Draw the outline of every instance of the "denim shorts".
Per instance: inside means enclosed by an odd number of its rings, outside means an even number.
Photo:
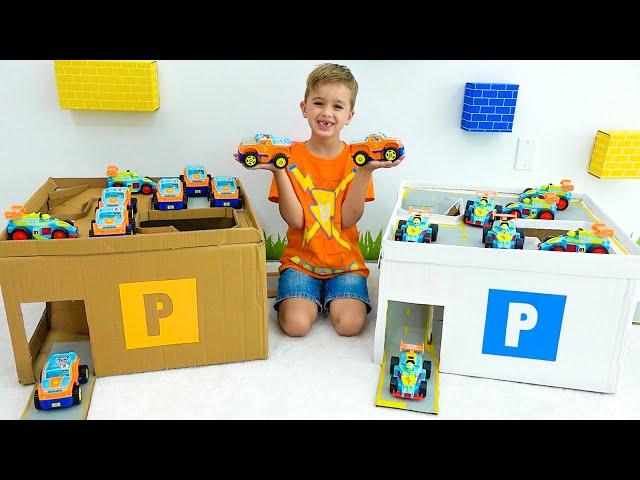
[[[371,310],[366,278],[358,274],[346,272],[324,280],[315,278],[291,268],[287,268],[279,274],[278,293],[274,305],[275,310],[278,310],[279,303],[283,300],[290,298],[304,298],[315,302],[318,307],[318,312],[329,309],[329,303],[333,300],[339,298],[355,298],[366,304],[368,314]]]

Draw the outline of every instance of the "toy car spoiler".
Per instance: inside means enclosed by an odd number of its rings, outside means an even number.
[[[400,350],[402,351],[406,350],[415,351],[422,353],[424,352],[424,345],[423,343],[419,344],[413,344],[405,343],[401,340],[400,346]]]
[[[408,210],[409,216],[413,213],[418,213],[416,214],[431,216],[432,214],[433,213],[431,209],[422,209],[411,206],[409,206]]]
[[[554,204],[558,202],[560,199],[556,194],[552,193],[547,193],[541,198],[544,200],[548,203]]]
[[[11,205],[10,209],[4,212],[5,219],[14,220],[20,218],[24,215],[26,214],[26,209],[24,205]]]
[[[477,196],[484,197],[497,197],[497,192],[495,191],[488,191],[476,189],[475,193]]]
[[[560,183],[561,188],[566,191],[570,191],[574,190],[574,187],[570,179],[562,179]]]
[[[594,223],[591,228],[593,232],[601,236],[606,237],[612,237],[614,233],[613,229],[607,226],[606,224],[602,223]]]
[[[118,167],[115,165],[108,165],[106,173],[107,176],[112,177],[117,175],[118,173]]]

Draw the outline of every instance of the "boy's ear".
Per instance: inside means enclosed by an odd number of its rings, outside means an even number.
[[[306,103],[303,101],[301,101],[300,104],[300,108],[304,118],[307,118],[306,109]]]
[[[347,120],[345,123],[345,125],[348,125],[351,121],[355,113],[354,109],[353,111],[352,109]]]

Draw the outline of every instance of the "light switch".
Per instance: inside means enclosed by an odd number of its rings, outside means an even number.
[[[517,148],[516,157],[514,168],[520,170],[529,170],[533,169],[533,165],[535,149],[535,145],[533,139],[520,137],[519,136]]]

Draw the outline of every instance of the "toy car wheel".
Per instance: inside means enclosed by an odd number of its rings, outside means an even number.
[[[34,394],[34,407],[38,410],[42,410],[42,407],[40,402],[39,397],[38,389],[36,387]]]
[[[490,229],[490,228],[485,226],[484,228],[483,226],[482,239],[483,244],[486,240],[488,232]]]
[[[187,209],[188,205],[188,199],[183,199],[182,204],[182,209]]]
[[[366,152],[362,151],[359,151],[354,154],[353,159],[354,163],[359,166],[362,166],[366,164],[369,160],[369,158]]]
[[[485,241],[485,248],[493,248],[493,239],[491,238],[487,238]]]
[[[141,188],[141,192],[145,195],[148,195],[153,193],[153,189],[152,185],[148,184],[143,184]]]
[[[432,230],[431,235],[431,242],[435,242],[437,239],[439,227],[438,224],[433,224],[433,222],[430,226]]]
[[[587,253],[603,254],[607,254],[609,253],[607,249],[606,248],[599,245],[598,246],[594,246],[587,250]]]
[[[73,221],[74,220],[68,219],[64,219],[63,221],[71,225],[71,226],[75,226],[75,225]]]
[[[398,390],[398,380],[396,377],[392,377],[390,381],[390,393],[393,394],[397,392]]]
[[[11,239],[14,240],[27,240],[31,238],[31,236],[29,232],[25,230],[19,229],[15,229],[11,234]]]
[[[393,148],[387,148],[383,149],[383,158],[388,161],[392,162],[396,160],[398,157],[398,150],[397,150]]]
[[[524,246],[524,238],[517,238],[515,242],[515,247],[516,249],[520,249],[522,250]]]
[[[402,229],[397,229],[395,232],[395,237],[394,235],[395,241],[402,241],[402,238],[403,234]]]
[[[495,213],[499,214],[503,212],[503,207],[500,205],[495,205]]]
[[[561,211],[565,210],[568,206],[569,203],[566,198],[560,198],[557,203],[556,205],[558,210]]]
[[[133,197],[131,199],[132,210],[134,214],[136,214],[138,210],[137,205],[137,198]]]
[[[392,356],[390,362],[390,375],[393,375],[395,366],[399,365],[400,360],[398,356]]]
[[[427,383],[426,381],[422,381],[420,384],[419,389],[419,393],[422,397],[426,397],[427,389]]]
[[[125,230],[125,234],[128,235],[133,235],[134,231],[134,230],[131,225],[128,225]]]
[[[398,228],[402,228],[401,227],[406,224],[406,220],[399,220],[398,225],[397,229]]]
[[[523,240],[524,240],[525,236],[526,238],[525,232],[523,228],[516,228],[516,230],[520,235]]]
[[[428,380],[431,376],[431,372],[432,366],[431,361],[427,360],[423,360],[423,363],[422,368],[426,370],[426,377]]]
[[[84,384],[88,382],[89,378],[89,369],[88,365],[80,365],[79,368],[79,376],[78,380],[80,384]]]
[[[72,398],[72,403],[73,405],[77,405],[81,403],[82,399],[82,390],[80,386],[78,385],[74,385],[73,389]]]
[[[250,168],[255,166],[258,162],[258,158],[257,153],[251,152],[247,154],[242,156],[242,160],[245,166],[246,166]]]
[[[278,153],[272,157],[272,161],[276,168],[281,169],[285,167],[288,163],[288,159],[286,155],[282,153]]]
[[[522,215],[520,211],[518,210],[507,211],[506,213],[515,215],[516,218],[521,218]]]
[[[544,210],[540,212],[539,211],[538,217],[539,219],[552,220],[556,217],[555,216],[552,211],[548,210]]]
[[[55,239],[59,239],[68,238],[68,233],[66,230],[62,229],[57,229],[52,232],[52,238]]]
[[[564,247],[560,245],[557,245],[550,248],[550,251],[559,251],[563,252],[566,251]]]
[[[243,199],[241,198],[238,199],[238,204],[237,208],[240,209],[244,208],[243,207]]]

